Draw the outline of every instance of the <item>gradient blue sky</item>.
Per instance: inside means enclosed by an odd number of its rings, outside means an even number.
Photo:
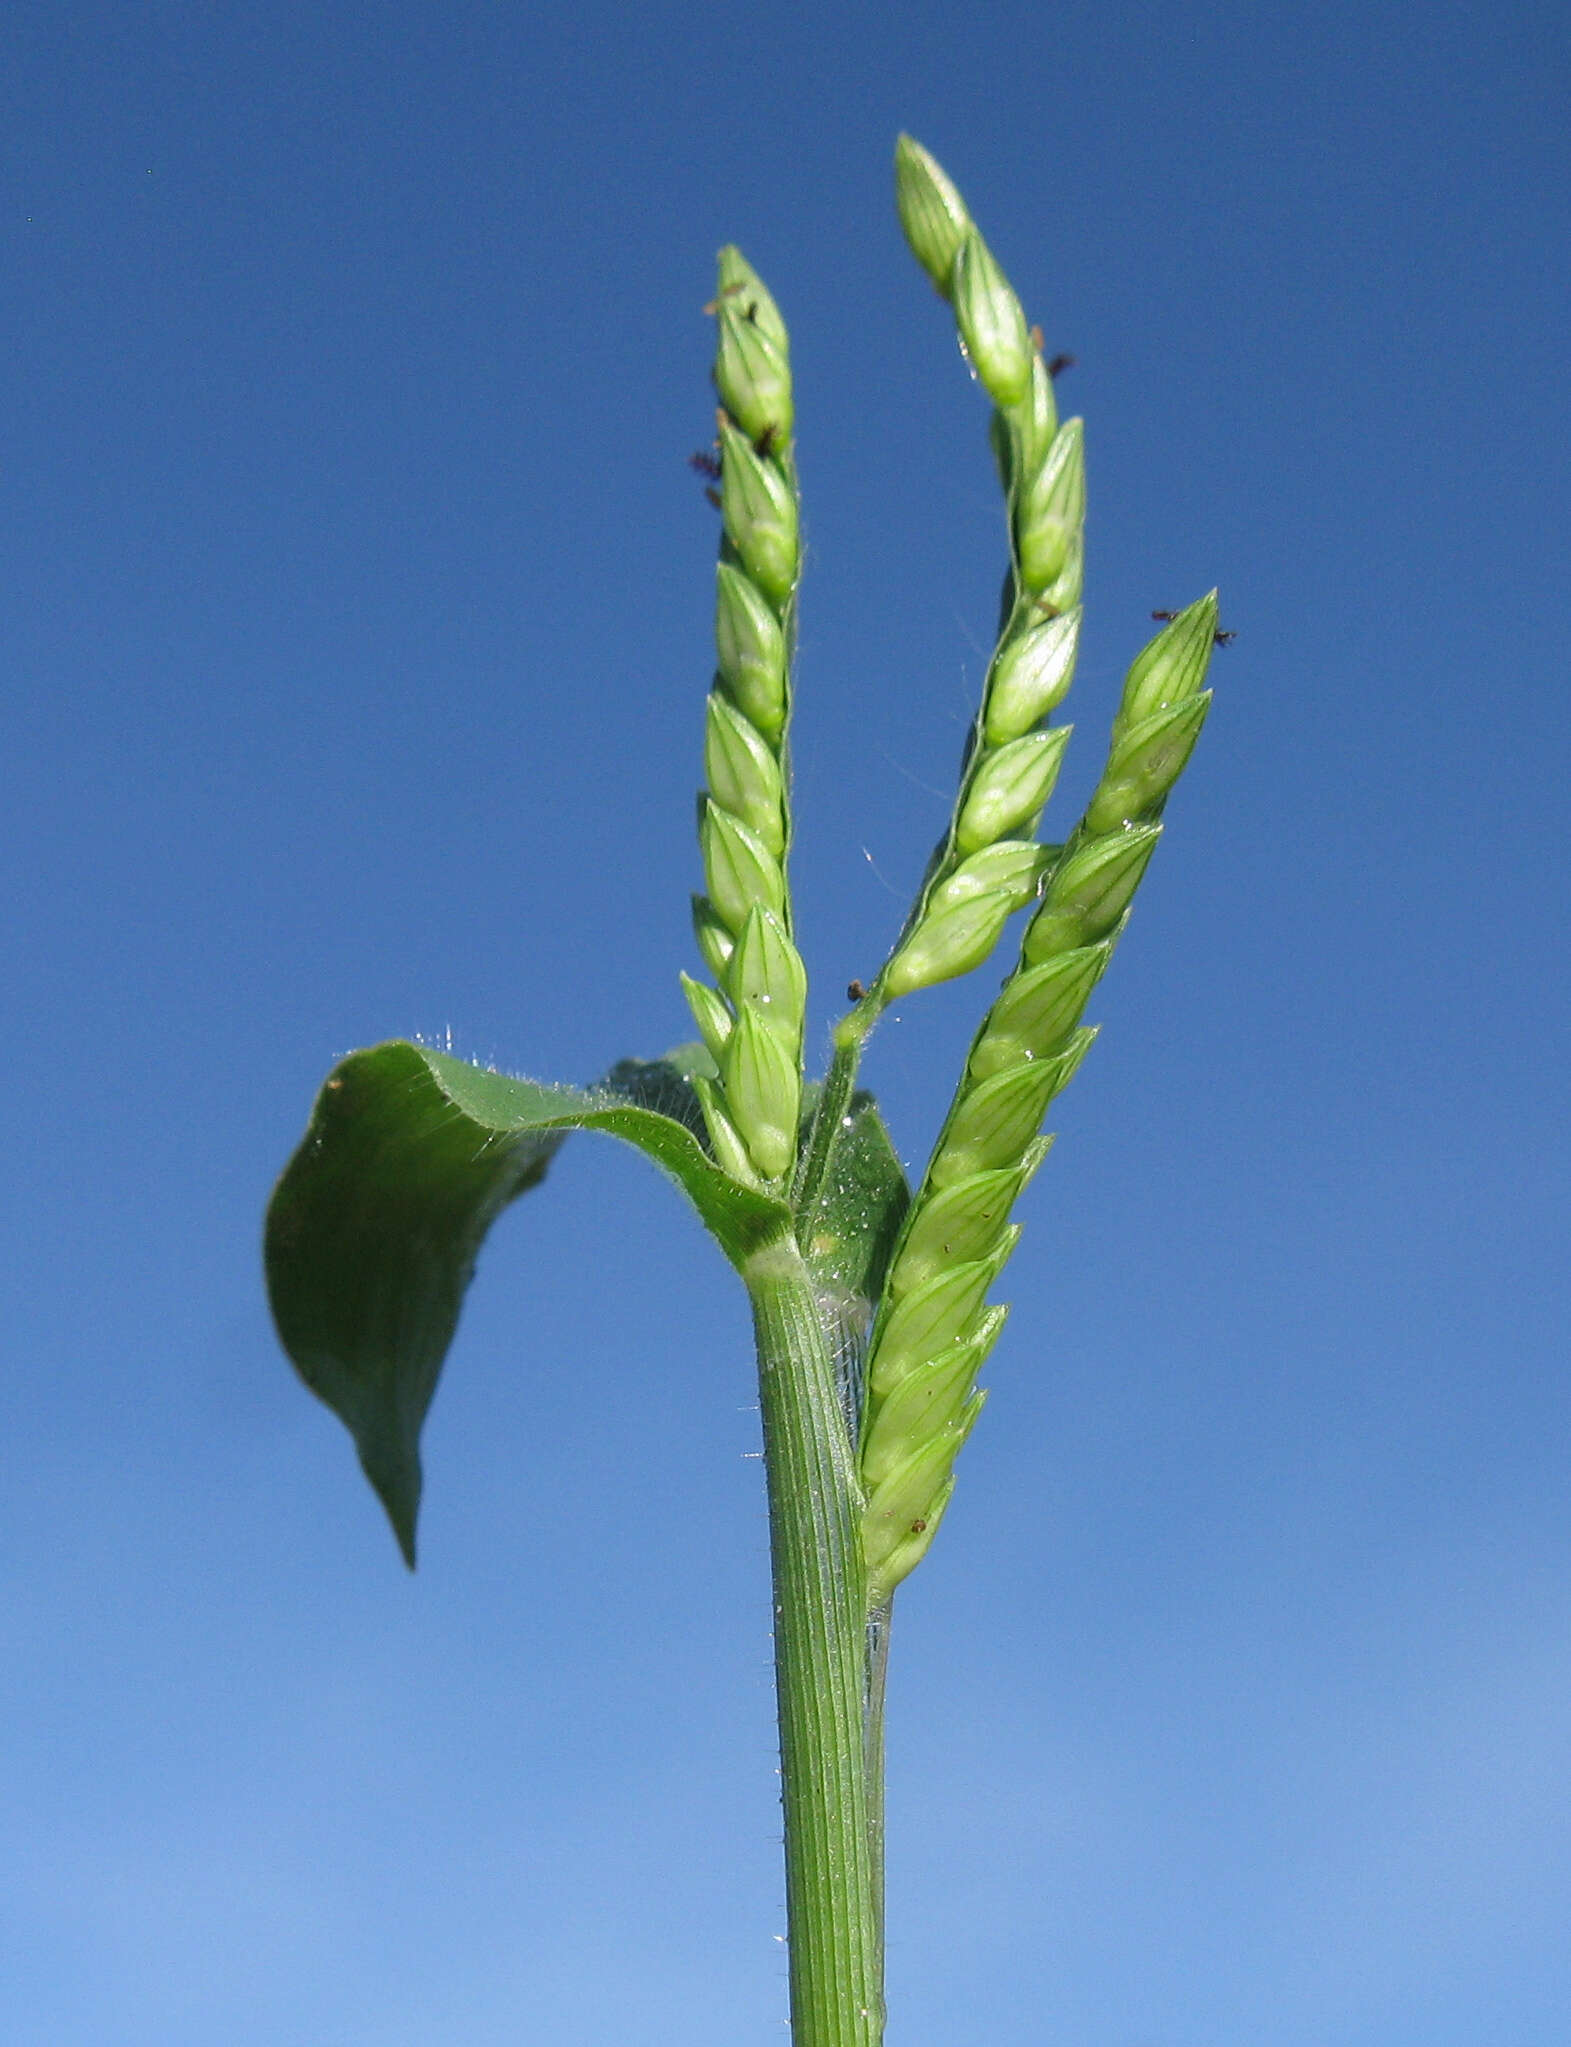
[[[1159,607],[1223,587],[1217,706],[1096,1016],[1104,1035],[1061,1110],[1006,1290],[1015,1308],[942,1542],[899,1601],[891,1707],[890,2047],[1516,2047],[1567,2038],[1571,1967],[1571,1405],[1566,1369],[1567,862],[1545,823],[1566,759],[1568,16],[1545,6],[536,6],[20,5],[4,29],[3,777],[3,1028],[16,1064],[5,1123],[0,1640],[0,2031],[19,2047],[731,2047],[785,2037],[765,1532],[743,1299],[680,1201],[631,1153],[579,1139],[490,1244],[430,1426],[422,1572],[409,1580],[342,1435],[274,1352],[258,1282],[260,1208],[335,1055],[411,1031],[533,1075],[581,1079],[688,1034],[681,997],[716,523],[684,458],[707,439],[710,259],[734,237],[771,283],[793,327],[809,554],[799,680],[797,900],[821,1029],[845,980],[876,963],[937,828],[991,627],[1002,540],[980,402],[893,222],[888,159],[905,126],[948,163],[1051,346],[1079,357],[1061,395],[1089,420],[1090,604],[1063,810],[1090,785],[1121,672]],[[982,991],[962,983],[885,1025],[868,1068],[905,1155],[922,1155]]]

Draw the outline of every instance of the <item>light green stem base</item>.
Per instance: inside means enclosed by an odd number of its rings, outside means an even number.
[[[881,1883],[870,1815],[865,1741],[867,1612],[859,1524],[862,1500],[845,1417],[808,1272],[794,1241],[787,1237],[753,1255],[744,1271],[755,1320],[770,1513],[775,1647],[785,1834],[792,2047],[879,2047],[883,2034]]]

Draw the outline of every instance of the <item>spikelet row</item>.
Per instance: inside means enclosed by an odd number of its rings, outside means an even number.
[[[797,490],[792,456],[793,402],[787,331],[772,296],[738,250],[727,246],[718,262],[716,384],[718,395],[719,494],[723,531],[716,606],[717,670],[706,710],[705,791],[699,801],[699,831],[707,891],[693,900],[698,948],[717,985],[681,978],[700,1033],[719,1070],[718,1081],[696,1081],[715,1157],[744,1184],[778,1186],[793,1168],[800,1108],[806,974],[792,939],[786,864],[790,828],[787,749],[794,598],[800,570]]]
[[[1020,1235],[1010,1211],[1052,1142],[1038,1135],[1046,1108],[1071,1078],[1095,1035],[1080,1020],[1127,919],[1131,899],[1161,835],[1160,812],[1193,747],[1211,699],[1203,686],[1218,617],[1214,592],[1179,615],[1136,659],[1126,681],[1106,767],[1079,825],[1054,862],[1023,938],[1020,957],[972,1043],[959,1087],[891,1261],[871,1340],[863,1431],[864,1541],[871,1604],[878,1607],[925,1554],[953,1491],[955,1460],[983,1403],[976,1377],[1006,1318],[986,1295]]]
[[[1052,381],[1036,333],[950,179],[920,145],[902,136],[896,154],[896,197],[907,241],[937,288],[953,307],[961,347],[994,405],[991,433],[1008,507],[1011,560],[1002,631],[989,668],[947,844],[940,849],[906,931],[879,982],[880,999],[890,1000],[977,967],[989,956],[1008,918],[1036,893],[1046,856],[1033,839],[1060,769],[1071,728],[1043,725],[1071,688],[1077,651],[1084,554],[1084,456],[1082,422],[1058,420]]]

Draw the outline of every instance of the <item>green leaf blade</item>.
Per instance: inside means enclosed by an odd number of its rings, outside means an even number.
[[[683,1112],[689,1081],[676,1064],[625,1062],[605,1088],[590,1092],[547,1086],[494,1073],[412,1043],[395,1041],[350,1055],[330,1074],[317,1099],[304,1140],[280,1179],[268,1210],[264,1248],[269,1298],[281,1343],[305,1383],[344,1421],[411,1568],[421,1487],[419,1438],[482,1243],[501,1210],[540,1182],[568,1129],[599,1129],[635,1144],[681,1186],[735,1264],[790,1222],[785,1209],[728,1180],[705,1151]]]

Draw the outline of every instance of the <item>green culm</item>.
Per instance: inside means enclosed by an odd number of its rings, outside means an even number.
[[[801,564],[789,334],[774,298],[735,247],[721,251],[714,304],[721,549],[716,575],[716,669],[705,713],[694,939],[706,979],[681,974],[699,1040],[653,1061],[625,1060],[590,1089],[538,1085],[399,1040],[350,1055],[329,1076],[267,1212],[265,1258],[275,1326],[301,1378],[344,1420],[411,1567],[421,1486],[419,1435],[484,1237],[500,1210],[541,1181],[567,1131],[596,1128],[634,1143],[682,1188],[746,1286],[755,1318],[771,1531],[794,2047],[872,2047],[883,2038],[882,1714],[892,1594],[930,1549],[955,1488],[955,1463],[984,1403],[977,1378],[1006,1321],[991,1295],[1021,1233],[1012,1211],[1049,1149],[1041,1122],[1093,1042],[1082,1014],[1119,941],[1211,699],[1204,683],[1218,625],[1214,592],[1171,618],[1129,668],[1104,770],[1078,822],[1054,843],[1037,837],[1071,731],[1051,722],[1074,679],[1084,564],[1083,423],[1060,419],[1041,341],[953,183],[917,142],[902,136],[896,150],[897,207],[910,249],[952,311],[961,348],[992,404],[990,438],[1004,497],[1009,554],[1000,625],[948,822],[883,966],[835,1026],[826,1077],[803,1082],[807,971],[795,941],[789,884],[791,671]],[[857,1073],[868,1036],[888,1005],[985,965],[1018,916],[1018,953],[981,1019],[914,1193]]]

